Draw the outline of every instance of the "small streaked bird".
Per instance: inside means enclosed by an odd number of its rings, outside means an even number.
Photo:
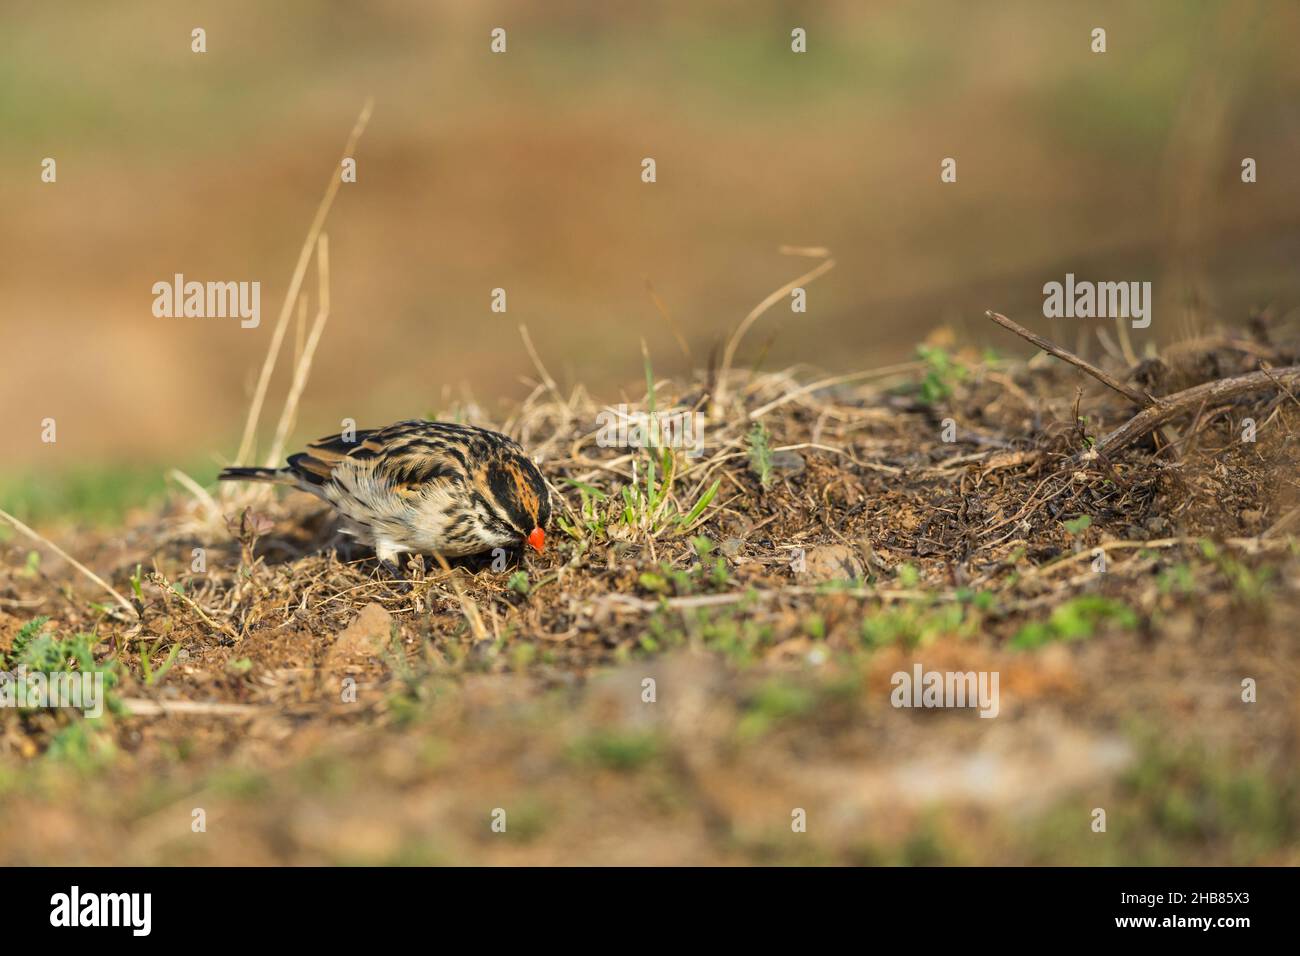
[[[305,451],[290,456],[284,468],[232,467],[222,470],[220,481],[262,481],[285,484],[310,493],[330,503],[343,520],[342,530],[373,548],[382,563],[396,572],[396,556],[404,552],[433,553],[448,557],[465,556],[526,543],[541,553],[550,513],[549,493],[541,473],[516,441],[496,432],[474,426],[409,419],[382,428],[328,436],[308,445]]]

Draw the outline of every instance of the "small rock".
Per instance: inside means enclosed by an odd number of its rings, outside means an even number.
[[[864,578],[865,574],[862,563],[857,551],[849,546],[836,544],[815,546],[805,551],[803,571],[796,571],[796,578],[802,583],[815,583],[829,581],[845,581]]]
[[[1168,521],[1162,516],[1155,515],[1147,519],[1146,524],[1146,530],[1152,533],[1159,534],[1165,533],[1169,527]]]
[[[723,526],[729,535],[738,539],[743,540],[747,538],[753,528],[754,522],[746,516],[740,514],[728,515]]]
[[[391,639],[392,618],[383,606],[377,603],[370,603],[363,608],[357,618],[340,633],[326,655],[326,666],[330,667],[379,656]]]
[[[772,452],[771,459],[772,471],[791,477],[801,474],[805,471],[806,466],[805,459],[796,451],[788,450]]]

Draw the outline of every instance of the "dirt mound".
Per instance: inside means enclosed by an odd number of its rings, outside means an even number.
[[[0,832],[12,862],[30,862],[17,835],[37,822],[47,835],[41,862],[1067,862],[1296,862],[1295,753],[1300,715],[1283,689],[1294,683],[1300,567],[1294,541],[1299,403],[1286,384],[1208,401],[1112,450],[1097,451],[1138,410],[1113,390],[1045,355],[1026,363],[930,347],[910,367],[811,388],[785,373],[690,383],[655,382],[639,408],[704,413],[705,449],[603,447],[593,401],[542,387],[506,426],[537,456],[561,506],[546,554],[409,565],[409,591],[382,577],[371,554],[347,550],[315,500],[255,492],[215,502],[188,495],[116,532],[60,532],[57,543],[104,577],[136,610],[128,615],[52,554],[11,537],[0,554],[0,651],[14,667],[37,638],[73,659],[75,634],[87,634],[95,665],[114,672],[114,714],[97,723],[42,708],[0,713]],[[1119,372],[1162,399],[1208,375],[1249,373],[1286,351],[1259,338]],[[894,682],[915,667],[1000,676],[998,714],[891,706]],[[1092,812],[1109,807],[1111,830],[1094,833]]]

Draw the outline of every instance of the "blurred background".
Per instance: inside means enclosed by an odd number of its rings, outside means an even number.
[[[374,115],[357,152],[358,182],[343,186],[329,221],[334,305],[299,417],[299,438],[335,431],[344,416],[365,425],[437,412],[471,396],[499,419],[533,370],[516,329],[525,323],[552,374],[617,402],[621,386],[637,392],[644,337],[661,375],[707,364],[710,352],[754,303],[811,265],[777,252],[785,244],[829,247],[839,266],[810,287],[806,316],[775,308],[747,339],[739,363],[858,370],[908,358],[923,335],[946,324],[964,340],[1016,348],[982,317],[992,307],[1073,345],[1076,329],[1042,319],[1042,284],[1064,277],[1155,282],[1155,322],[1134,344],[1174,340],[1269,305],[1284,314],[1299,302],[1300,8],[1294,2],[860,2],[613,5],[569,2],[218,2],[55,5],[7,0],[0,12],[0,404],[7,426],[0,503],[30,516],[51,502],[109,494],[106,473],[150,483],[176,463],[212,476],[219,456],[231,456],[303,236],[362,104],[373,95]],[[188,279],[262,282],[262,326],[245,331],[235,319],[155,319],[151,286],[180,272]],[[687,336],[689,361],[655,307],[647,281]],[[492,28],[508,30],[508,53],[489,53]],[[940,183],[942,158],[958,160],[958,183]],[[58,444],[41,443],[41,419],[57,419]],[[1109,52],[1092,54],[1090,30],[1105,27]],[[792,28],[807,30],[808,54],[790,52]],[[489,310],[492,288],[508,291],[506,315]],[[1257,160],[1259,182],[1241,183],[1242,158]],[[57,159],[57,184],[40,181],[42,158]],[[641,183],[641,158],[656,159],[658,182]],[[269,398],[275,411],[288,382],[282,365]],[[207,53],[190,52],[192,28],[207,30]]]

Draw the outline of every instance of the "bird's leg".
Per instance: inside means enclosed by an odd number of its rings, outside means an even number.
[[[404,575],[400,566],[395,560],[380,560],[379,565],[383,577],[387,578],[390,586],[394,591],[404,594],[412,590],[413,585]]]
[[[405,577],[399,562],[400,551],[387,542],[381,541],[376,545],[376,552],[381,570],[392,580],[394,589],[403,594],[411,589],[412,585]]]

